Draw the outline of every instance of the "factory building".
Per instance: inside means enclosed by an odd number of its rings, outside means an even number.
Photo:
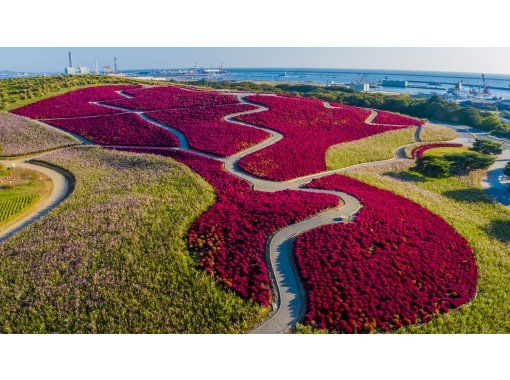
[[[84,66],[74,67],[72,63],[72,56],[70,51],[68,54],[69,64],[70,65],[64,69],[66,75],[75,75],[86,74],[90,74],[90,70],[89,67]]]

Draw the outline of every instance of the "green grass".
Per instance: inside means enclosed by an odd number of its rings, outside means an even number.
[[[15,78],[0,80],[0,110],[11,110],[36,101],[49,97],[61,94],[71,90],[95,85],[106,84],[121,84],[144,83],[156,84],[159,82],[151,81],[145,81],[135,80],[127,78],[102,75],[78,75],[74,76],[68,75],[56,75],[54,76],[47,76],[24,78]]]
[[[448,141],[456,138],[457,136],[456,132],[450,128],[446,126],[438,124],[431,124],[429,123],[422,126],[420,134],[420,140],[424,142],[443,141]]]
[[[111,151],[98,148],[77,148],[52,153],[43,159],[74,174],[76,184],[73,193],[49,214],[27,227],[0,246],[0,332],[45,333],[229,333],[245,331],[267,314],[267,309],[245,300],[223,287],[195,263],[188,253],[185,238],[190,224],[214,202],[215,196],[211,186],[186,167],[168,158]]]
[[[37,203],[37,201],[48,194],[51,188],[51,184],[46,176],[40,175],[31,170],[18,168],[13,169],[1,167],[0,170],[0,227],[4,225],[16,217],[24,213]]]
[[[389,159],[394,157],[396,149],[400,146],[414,142],[414,137],[415,127],[405,128],[406,129],[394,130],[385,132],[354,141],[343,143],[330,147],[326,153],[326,164],[328,169],[334,169],[346,167],[360,163],[376,161]]]
[[[441,179],[428,179],[408,170],[412,164],[399,163],[379,168],[365,168],[345,173],[377,187],[386,189],[416,202],[442,217],[468,240],[475,253],[479,276],[477,295],[472,302],[452,312],[436,318],[429,323],[404,329],[399,332],[418,333],[510,333],[510,211],[501,205],[492,201],[479,186],[479,172],[463,177],[453,177]]]
[[[40,196],[35,194],[33,195],[25,195],[8,197],[0,196],[0,226],[36,203]]]
[[[434,156],[439,157],[451,154],[456,154],[465,152],[469,150],[469,148],[465,146],[461,146],[463,147],[444,147],[432,148],[427,150],[422,154],[425,156]]]

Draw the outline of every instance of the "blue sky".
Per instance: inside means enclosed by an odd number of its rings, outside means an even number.
[[[72,50],[74,66],[81,65],[93,68],[97,59],[100,66],[113,64],[113,56],[118,56],[119,69],[164,68],[191,67],[197,62],[199,66],[208,67],[219,66],[223,61],[224,67],[276,67],[386,69],[475,72],[510,74],[510,48],[0,48],[0,70],[41,72],[42,71],[62,71],[67,64],[67,51]]]

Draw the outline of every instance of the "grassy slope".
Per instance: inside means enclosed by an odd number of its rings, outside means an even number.
[[[80,141],[66,134],[39,122],[6,112],[0,111],[0,157],[10,157],[26,155],[65,146],[80,144]]]
[[[457,133],[450,128],[446,126],[437,124],[426,124],[422,127],[419,138],[423,142],[440,141],[448,141],[457,138]]]
[[[439,142],[443,141],[446,142],[454,139],[458,137],[457,133],[450,128],[446,126],[438,124],[425,124],[422,128],[420,134],[420,138],[421,142],[408,145],[405,149],[405,153],[407,158],[413,158],[411,153],[414,148],[418,146],[425,145],[431,142]]]
[[[39,200],[50,194],[52,186],[51,180],[41,173],[35,173],[34,171],[22,168],[6,169],[0,169],[0,206],[5,209],[0,211],[9,210],[8,213],[0,212],[0,228],[25,214],[31,210]],[[31,199],[21,208],[9,208],[10,204],[21,198]]]
[[[415,127],[411,127],[403,129],[384,132],[379,134],[354,141],[340,144],[330,147],[326,153],[326,163],[328,169],[333,169],[345,167],[361,163],[388,159],[393,158],[395,149],[400,146],[414,142],[414,135]]]
[[[214,201],[214,192],[210,186],[187,168],[170,159],[109,151],[98,148],[71,148],[46,156],[45,160],[58,165],[73,173],[76,179],[75,191],[64,202],[46,216],[33,224],[0,246],[0,332],[26,332],[163,333],[189,332],[200,333],[244,331],[267,311],[220,287],[209,275],[197,268],[188,253],[184,237],[191,222]]]
[[[152,84],[164,83],[165,82],[145,81],[135,80],[126,78],[100,75],[79,75],[75,76],[63,75],[55,76],[5,79],[0,81],[0,110],[11,110],[36,101],[77,89],[96,85],[119,84],[147,83]]]
[[[359,169],[346,173],[377,187],[386,189],[417,202],[443,218],[466,238],[475,252],[479,275],[477,295],[473,301],[454,312],[438,317],[428,324],[405,329],[401,332],[426,333],[510,333],[510,245],[510,211],[489,199],[480,188],[475,174],[465,177],[454,177],[443,179],[427,179],[406,170],[411,164],[394,164],[379,168],[369,168]]]

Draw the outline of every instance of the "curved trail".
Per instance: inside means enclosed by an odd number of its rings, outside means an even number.
[[[54,208],[69,195],[72,190],[71,185],[68,179],[72,175],[59,168],[51,168],[51,165],[43,165],[30,162],[46,155],[62,150],[72,148],[79,146],[94,146],[94,144],[80,135],[75,134],[67,130],[44,123],[45,122],[39,121],[49,128],[57,130],[66,134],[80,141],[81,145],[74,145],[59,147],[19,158],[0,161],[3,165],[8,166],[13,164],[17,166],[45,174],[52,182],[52,190],[48,197],[37,203],[35,208],[28,214],[8,226],[0,232],[0,243],[12,236],[28,225],[45,215]]]
[[[0,242],[4,241],[19,231],[26,226],[32,223],[46,214],[60,203],[64,199],[68,196],[71,190],[71,186],[67,177],[60,172],[49,167],[26,162],[26,158],[20,160],[0,161],[3,164],[7,166],[14,164],[18,167],[29,169],[43,174],[50,178],[52,182],[52,189],[50,194],[41,201],[37,203],[35,209],[24,217],[11,224],[0,233]],[[56,151],[54,150],[28,158],[29,160]]]
[[[362,206],[357,199],[346,193],[335,191],[306,188],[305,185],[315,179],[348,169],[347,168],[335,169],[285,181],[275,181],[263,179],[241,169],[238,164],[239,160],[252,153],[274,144],[283,138],[282,134],[276,131],[233,119],[238,116],[265,111],[267,107],[249,101],[245,98],[249,93],[236,94],[240,102],[245,104],[256,105],[256,109],[231,114],[224,117],[225,121],[265,131],[271,135],[267,139],[249,148],[228,157],[222,157],[191,148],[186,137],[180,130],[159,122],[149,117],[142,111],[137,111],[96,102],[100,105],[137,114],[146,121],[170,131],[176,135],[179,141],[179,147],[166,149],[178,149],[186,151],[222,162],[226,171],[235,176],[249,182],[254,190],[272,192],[289,189],[310,192],[331,194],[337,196],[344,204],[335,208],[328,209],[312,217],[279,230],[270,238],[267,244],[267,260],[276,294],[276,302],[275,313],[268,319],[254,329],[252,333],[280,333],[288,331],[298,321],[302,318],[305,308],[305,294],[295,266],[293,260],[293,246],[296,236],[302,233],[321,226],[334,223],[348,223]],[[403,159],[403,147],[396,149],[394,158],[360,165],[374,165],[395,160]],[[374,109],[365,121],[370,124],[378,114]],[[334,108],[324,103],[325,107]]]
[[[275,181],[263,179],[241,169],[238,164],[239,160],[250,154],[274,144],[284,137],[280,132],[233,119],[238,116],[266,111],[267,107],[249,101],[245,98],[251,93],[239,93],[234,93],[241,103],[253,105],[258,108],[224,116],[225,121],[265,131],[270,136],[259,143],[228,157],[223,157],[191,148],[185,135],[178,129],[166,124],[161,123],[148,116],[145,112],[110,105],[99,102],[90,102],[104,107],[116,109],[122,113],[134,113],[149,123],[172,132],[178,139],[179,147],[160,147],[158,149],[181,150],[222,162],[226,171],[235,176],[249,182],[254,190],[272,192],[290,189],[315,193],[323,193],[337,196],[342,205],[325,210],[309,218],[283,228],[270,237],[267,243],[266,259],[270,270],[275,296],[274,314],[253,330],[254,333],[279,333],[288,331],[303,316],[305,309],[305,294],[293,260],[293,246],[296,236],[302,233],[321,226],[334,223],[348,223],[362,206],[357,199],[346,193],[336,191],[306,188],[305,185],[315,179],[348,169],[344,168],[325,171],[286,181]],[[51,195],[37,211],[21,221],[0,237],[0,241],[5,239],[28,224],[45,214],[54,207],[68,195],[71,186],[63,174],[51,169],[19,161],[15,164],[43,172],[54,181],[54,188]],[[365,165],[375,165],[395,160],[402,159],[402,147],[395,151],[395,157],[391,159],[355,165],[348,168]],[[372,109],[365,122],[372,124],[378,112]],[[89,146],[94,144],[82,137],[65,131],[75,137],[79,138],[82,143]],[[132,148],[128,146],[111,145],[105,147],[118,148]],[[118,94],[127,98],[133,97],[118,90]],[[55,151],[50,151],[27,159],[32,159]],[[335,108],[325,101],[325,108]],[[155,147],[132,146],[135,148],[143,148],[150,149]]]

